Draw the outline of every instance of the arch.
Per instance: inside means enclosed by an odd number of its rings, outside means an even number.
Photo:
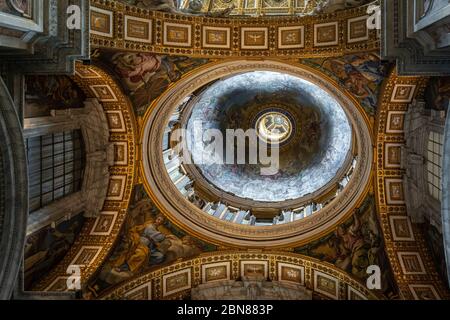
[[[326,262],[298,254],[282,252],[260,252],[256,253],[229,251],[219,251],[211,253],[203,254],[198,257],[169,265],[146,273],[114,287],[103,294],[97,299],[134,299],[138,300],[179,299],[185,298],[191,290],[201,284],[211,283],[206,276],[206,271],[210,268],[218,270],[222,269],[221,281],[236,280],[245,276],[245,265],[255,265],[260,266],[262,276],[267,280],[295,283],[328,299],[341,300],[351,300],[356,299],[369,300],[376,300],[385,299],[379,293],[368,289],[366,284],[349,275],[344,271]],[[187,285],[174,290],[167,290],[167,280],[176,275],[185,277]],[[325,281],[330,287],[334,287],[334,291],[321,290],[320,281]],[[286,274],[290,271],[297,275],[292,279]]]
[[[388,145],[396,144],[398,153],[405,144],[404,132],[405,128],[403,119],[412,102],[416,99],[422,99],[428,80],[422,77],[406,77],[396,75],[398,70],[394,69],[386,80],[381,94],[376,128],[377,132],[376,161],[377,160],[376,182],[375,186],[376,194],[377,210],[383,232],[386,250],[394,275],[402,299],[448,299],[448,292],[443,283],[436,275],[436,270],[427,246],[423,245],[424,235],[420,229],[413,226],[411,219],[412,212],[408,212],[406,204],[408,200],[406,196],[405,179],[404,171],[400,164],[393,164],[386,150]],[[398,99],[396,93],[403,88],[412,90],[410,99]]]
[[[120,87],[110,75],[97,66],[77,63],[75,73],[74,80],[84,92],[88,99],[96,99],[100,104],[108,124],[109,134],[109,140],[114,146],[114,157],[113,164],[109,168],[109,178],[107,194],[100,213],[97,217],[87,219],[76,241],[62,261],[48,274],[31,289],[38,291],[55,292],[62,292],[69,291],[67,281],[71,273],[69,267],[78,266],[81,272],[80,278],[82,286],[95,273],[109,253],[125,219],[135,175],[136,147],[136,134],[135,121],[132,106],[126,95],[121,91]],[[73,288],[77,290],[82,288]]]
[[[26,139],[58,133],[79,131],[82,144],[83,172],[79,188],[45,205],[34,211],[30,208],[30,215],[27,228],[27,236],[65,217],[72,217],[82,212],[85,217],[96,218],[101,210],[105,199],[110,175],[108,169],[113,163],[113,146],[110,140],[110,134],[106,116],[98,99],[89,98],[84,101],[84,108],[57,110],[51,110],[52,116],[25,119],[24,124],[25,128],[24,133]]]

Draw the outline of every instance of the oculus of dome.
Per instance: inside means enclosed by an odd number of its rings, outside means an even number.
[[[286,113],[279,109],[274,110],[267,110],[263,111],[261,115],[257,118],[255,125],[255,129],[257,133],[259,138],[264,142],[270,144],[274,144],[278,146],[288,141],[291,137],[293,133],[294,129],[294,122],[290,120],[293,118]]]

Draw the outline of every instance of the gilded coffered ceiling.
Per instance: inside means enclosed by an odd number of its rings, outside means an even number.
[[[91,48],[111,48],[134,51],[208,58],[259,57],[272,57],[290,59],[296,58],[329,57],[378,49],[379,43],[376,30],[369,30],[367,26],[367,5],[348,10],[343,10],[327,14],[300,16],[287,16],[263,17],[255,19],[245,19],[234,17],[213,17],[192,15],[180,12],[151,11],[143,7],[131,6],[120,2],[93,0],[91,4]]]

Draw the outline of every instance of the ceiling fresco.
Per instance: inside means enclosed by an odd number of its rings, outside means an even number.
[[[118,79],[124,92],[128,94],[137,115],[143,115],[153,100],[157,98],[174,82],[181,78],[185,74],[198,68],[210,62],[210,60],[137,53],[123,52],[100,51],[94,61],[98,65],[92,70],[105,70],[100,73],[108,73]],[[207,244],[198,239],[192,238],[183,231],[178,229],[166,219],[163,226],[165,234],[169,235],[163,246],[170,246],[169,241],[176,243],[171,249],[166,248],[162,249],[166,254],[137,267],[127,267],[125,262],[132,256],[132,247],[133,231],[135,239],[145,224],[156,219],[158,211],[147,197],[140,190],[134,193],[136,199],[129,208],[128,212],[132,213],[128,219],[120,237],[120,244],[114,249],[110,258],[103,264],[102,271],[93,285],[98,287],[100,291],[111,286],[124,281],[137,273],[169,263],[179,259],[184,259],[217,249],[215,246]],[[72,107],[80,104],[76,102],[86,94],[73,86],[68,90],[66,85],[71,83],[68,78],[62,82],[54,80],[43,82],[39,91],[31,82],[30,86],[37,97],[45,96],[58,102],[62,107],[67,106]],[[351,130],[343,111],[333,110],[334,118],[343,120],[336,122],[348,136]],[[51,251],[54,246],[47,241],[42,244],[35,243],[30,257],[38,253],[33,259],[37,261],[38,256],[44,256],[40,251]],[[39,289],[49,285],[54,277],[44,276],[45,282],[37,276],[37,285],[32,285],[32,289]],[[316,104],[317,93],[315,97],[308,95],[302,97],[301,105]],[[65,233],[57,233],[62,239],[64,246],[69,247],[73,240],[70,235]],[[340,136],[340,143],[346,140],[344,149],[348,149],[349,141]],[[89,80],[89,72],[80,67],[80,76],[86,73]],[[311,133],[314,128],[303,126],[302,130]],[[303,113],[309,113],[315,117],[323,111],[315,115],[304,108]],[[64,274],[64,270],[57,266],[58,274]],[[304,81],[301,86],[312,86]],[[73,247],[71,256],[75,255],[76,251]],[[72,241],[64,240],[67,235]],[[311,134],[304,137],[311,140]],[[228,118],[232,124],[233,116]],[[69,261],[66,256],[64,264]],[[45,265],[50,263],[43,259]],[[260,82],[263,89],[265,83]],[[273,102],[281,97],[275,97]],[[280,82],[279,87],[285,86]],[[30,98],[35,97],[30,94]]]
[[[207,180],[218,188],[242,198],[247,198],[258,201],[282,201],[299,198],[318,190],[329,182],[343,166],[351,146],[352,129],[344,111],[337,101],[322,89],[312,83],[290,75],[265,71],[256,71],[238,75],[215,82],[201,93],[193,107],[187,126],[187,135],[192,138],[186,142],[194,163]],[[221,156],[197,130],[217,129],[226,137],[226,130],[254,129],[254,119],[257,113],[272,108],[277,105],[296,114],[293,118],[297,128],[296,133],[300,137],[295,141],[279,147],[280,164],[276,175],[261,175],[261,168],[267,165],[248,163],[244,165],[226,163],[226,149],[217,163],[212,160]]]
[[[354,276],[362,281],[366,281],[369,275],[366,271],[369,265],[378,265],[382,271],[382,286],[381,290],[386,297],[391,299],[398,297],[398,290],[396,287],[392,271],[384,247],[382,231],[377,218],[375,197],[372,193],[365,200],[361,206],[355,210],[354,214],[344,222],[336,227],[335,231],[323,237],[304,246],[295,248],[294,252],[313,257],[330,263]]]
[[[50,115],[50,110],[56,110],[72,108],[82,108],[85,100],[86,96],[70,77],[66,76],[26,76],[25,81],[26,88],[25,97],[26,105],[24,109],[24,117],[29,118],[41,116],[46,116]]]
[[[190,300],[248,300],[253,312],[257,300],[450,300],[450,120],[448,116],[450,104],[450,0],[0,0],[0,173],[0,300],[181,300],[186,310]],[[160,303],[157,308],[167,317],[172,311]],[[345,314],[359,317],[352,307]]]
[[[98,275],[85,287],[84,294],[86,299],[94,299],[104,295],[128,282],[169,266],[174,262],[187,261],[197,257],[206,257],[210,254],[220,254],[224,247],[219,248],[187,235],[182,231],[173,226],[155,207],[144,192],[142,186],[138,185],[135,189],[132,203],[129,210],[129,216],[118,242],[111,256],[102,267]],[[382,277],[381,290],[377,290],[373,293],[389,299],[398,299],[398,293],[391,268],[385,252],[382,233],[377,216],[374,196],[370,194],[364,201],[360,207],[355,210],[354,214],[342,223],[333,231],[317,240],[306,245],[288,250],[306,257],[311,257],[319,261],[332,264],[336,268],[355,278],[361,283],[365,283],[368,276],[366,270],[369,265],[378,265],[382,271]],[[246,250],[236,251],[245,254]],[[114,298],[124,299],[123,295]],[[258,256],[264,255],[264,250]],[[146,237],[153,240],[148,241]]]
[[[180,79],[184,74],[209,62],[209,59],[200,59],[177,56],[158,55],[150,53],[124,52],[108,51],[98,51],[96,55],[99,60],[110,70],[114,73],[119,80],[125,92],[129,96],[132,103],[138,116],[142,116],[149,106],[151,102],[159,96],[168,88],[170,84]]]
[[[96,50],[95,57],[117,76],[127,94],[129,94],[137,115],[143,115],[151,102],[164,92],[170,84],[177,81],[182,75],[215,60],[199,58],[192,58],[180,56],[169,56],[146,53],[103,50]],[[300,59],[299,62],[317,69],[336,80],[341,86],[349,91],[360,103],[369,115],[374,116],[376,112],[379,92],[382,83],[389,71],[389,64],[382,62],[376,52],[353,54],[339,57],[308,59]]]
[[[166,266],[176,261],[189,259],[206,252],[216,251],[218,247],[187,234],[172,223],[160,212],[147,195],[142,185],[136,185],[134,188],[127,215],[123,228],[118,238],[118,242],[112,251],[111,255],[101,268],[97,277],[86,286],[86,291],[98,295],[104,290],[145,272]]]
[[[49,226],[27,237],[24,252],[24,282],[25,290],[31,290],[35,283],[55,267],[66,255],[75,241],[83,226],[85,219],[82,213],[60,224],[54,228]]]
[[[305,59],[299,60],[304,64],[309,65],[323,72],[334,79],[344,88],[350,92],[360,103],[369,115],[374,116],[376,112],[377,108],[379,92],[383,81],[389,72],[389,65],[381,61],[377,52],[369,52],[365,53],[355,54],[338,57],[312,59]]]
[[[100,269],[98,275],[87,284],[84,291],[86,298],[92,299],[97,297],[129,280],[170,265],[174,262],[188,260],[207,253],[226,249],[214,246],[194,237],[190,236],[175,226],[159,211],[148,197],[141,184],[134,187],[132,198],[124,228],[119,236],[119,240],[108,259]],[[364,283],[369,275],[365,272],[369,265],[379,265],[382,271],[382,288],[378,293],[388,298],[398,298],[398,293],[384,247],[382,235],[376,212],[374,195],[369,195],[351,217],[338,226],[334,231],[304,246],[293,248],[293,252],[309,257],[315,258],[333,265]]]
[[[118,242],[95,276],[85,286],[85,293],[90,297],[98,297],[112,288],[140,275],[173,263],[198,257],[205,253],[218,251],[218,247],[188,234],[165,218],[144,192],[139,184],[135,189]],[[373,263],[382,266],[382,295],[397,299],[399,295],[384,247],[384,241],[377,218],[374,196],[369,196],[354,214],[330,233],[301,247],[291,248],[296,253],[325,261],[346,272],[363,282],[368,278],[364,268]],[[156,99],[173,83],[179,80],[182,76],[207,64],[211,60],[137,53],[101,51],[96,61],[100,67],[114,75],[130,98],[136,114],[142,116],[152,102]],[[306,59],[301,62],[328,75],[349,91],[364,108],[368,115],[373,116],[377,111],[380,89],[389,66],[381,63],[376,55],[372,53],[325,59]],[[39,279],[58,264],[59,254],[71,247],[78,231],[72,233],[73,228],[78,228],[78,221],[41,234],[30,237],[26,253],[27,287],[40,289]],[[213,83],[200,97],[199,106],[219,106],[229,126],[238,126],[241,119],[251,119],[240,106],[248,102],[235,92],[244,86],[246,74],[241,76],[243,82],[236,81],[231,85],[223,85],[224,80]],[[38,89],[29,84],[34,93],[28,97],[37,101],[48,99],[58,101],[60,107],[77,105],[78,98],[83,97],[83,92],[59,90],[69,82],[47,81],[45,87]],[[307,87],[302,92],[315,92],[313,99],[303,94],[301,101],[289,100],[290,94],[283,94],[284,104],[301,105],[304,109],[301,113],[317,119],[319,127],[323,125],[325,111],[307,111],[308,101],[315,105],[319,103],[316,98],[324,95]],[[447,82],[431,82],[428,89],[429,97],[439,106],[448,95]],[[442,259],[442,250],[436,245],[440,239],[432,228],[424,230],[435,260]],[[260,96],[268,86],[263,74],[254,73],[253,78],[247,80]],[[349,136],[351,129],[343,111],[337,114],[333,107],[333,118]],[[269,87],[275,90],[290,90],[288,76],[276,78],[276,85]],[[206,121],[209,114],[220,129],[220,112],[203,113],[199,111],[198,118]],[[269,95],[263,99],[265,103],[273,104],[281,102],[279,97],[268,89]],[[248,100],[249,105],[258,105],[258,95],[253,95]],[[216,99],[213,95],[221,93],[226,97]],[[303,128],[299,126],[301,130],[311,133],[313,128]],[[224,110],[233,110],[233,106],[239,112],[235,114]],[[340,136],[339,143],[349,141]],[[322,137],[319,130],[317,137],[319,143]],[[219,182],[232,188],[232,183]],[[324,100],[333,103],[329,98]],[[300,86],[308,86],[307,82]]]

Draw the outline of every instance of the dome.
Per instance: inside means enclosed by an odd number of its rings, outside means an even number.
[[[185,112],[190,112],[186,126],[188,137],[187,146],[195,167],[208,182],[217,188],[237,197],[258,201],[277,202],[299,198],[312,193],[323,187],[333,179],[347,161],[352,141],[352,130],[345,112],[336,100],[315,84],[291,75],[268,71],[255,71],[236,75],[217,81],[202,91],[192,105]],[[211,147],[210,137],[198,133],[198,130],[216,129],[225,137],[240,129],[249,134],[254,129],[261,143],[270,144],[267,148],[279,157],[278,170],[265,175],[261,169],[267,166],[260,161],[252,164],[249,149],[250,142],[246,144],[245,161],[226,161],[226,145],[217,160],[217,150]],[[234,154],[238,154],[238,146],[234,145]]]
[[[157,206],[178,224],[216,243],[262,247],[269,245],[281,246],[287,243],[298,242],[321,232],[346,215],[367,190],[371,167],[371,139],[366,120],[352,100],[329,79],[303,66],[290,65],[280,62],[252,61],[230,61],[212,65],[180,80],[163,95],[146,114],[143,133],[145,186]]]

